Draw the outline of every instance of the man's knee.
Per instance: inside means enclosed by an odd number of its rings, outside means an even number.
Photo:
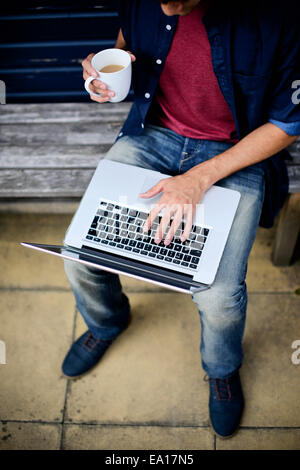
[[[70,283],[74,285],[76,284],[79,285],[83,283],[87,280],[91,282],[94,280],[99,282],[99,278],[104,279],[110,276],[110,273],[106,271],[90,266],[77,262],[65,259],[64,260],[64,267],[66,275]]]
[[[205,317],[210,323],[218,325],[225,325],[240,321],[245,316],[245,309],[247,302],[247,292],[246,285],[244,282],[242,285],[234,286],[223,285],[218,284],[205,291],[194,294],[193,299],[202,317]]]

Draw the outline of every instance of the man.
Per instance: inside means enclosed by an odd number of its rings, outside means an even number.
[[[183,218],[186,223],[181,239],[185,241],[190,230],[195,209],[206,191],[214,184],[240,191],[241,199],[215,281],[211,289],[192,296],[198,308],[202,327],[201,346],[202,365],[209,378],[210,390],[209,410],[211,423],[218,436],[229,437],[235,432],[241,419],[244,403],[239,373],[243,358],[242,344],[247,302],[246,275],[248,258],[259,222],[264,226],[271,226],[275,215],[282,205],[287,189],[287,177],[283,150],[300,135],[300,110],[291,98],[294,81],[300,78],[299,63],[300,44],[297,26],[293,19],[299,9],[295,2],[257,1],[246,2],[186,0],[179,1],[129,0],[118,3],[121,28],[115,46],[132,52],[135,101],[121,132],[105,158],[161,171],[173,176],[160,182],[140,196],[146,198],[162,195],[145,224],[146,231],[163,207],[164,214],[155,236],[155,242],[168,246]],[[74,292],[78,309],[85,319],[88,329],[72,346],[64,361],[63,372],[67,377],[76,377],[90,370],[101,358],[114,339],[129,325],[129,303],[121,288],[119,276],[66,261],[65,268]],[[108,101],[113,94],[100,81],[93,81],[93,91],[100,95],[91,99],[100,103]],[[83,78],[95,73],[91,66],[92,53],[83,62]]]

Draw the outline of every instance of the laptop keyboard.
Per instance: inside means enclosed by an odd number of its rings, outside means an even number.
[[[154,237],[161,219],[160,215],[158,216],[147,233],[143,233],[143,226],[149,214],[123,206],[118,205],[102,200],[86,236],[87,240],[95,242],[101,247],[108,246],[123,250],[125,252],[130,252],[140,255],[149,261],[155,259],[168,265],[177,265],[189,270],[196,271],[211,229],[193,225],[188,239],[184,243],[180,240],[183,230],[178,228],[171,243],[166,247],[163,240],[158,244],[154,242]]]

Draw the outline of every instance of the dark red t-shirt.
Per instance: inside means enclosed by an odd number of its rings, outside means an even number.
[[[160,79],[149,113],[149,121],[158,125],[171,129],[177,133],[186,137],[209,140],[237,142],[237,138],[234,120],[231,112],[218,85],[217,79],[213,70],[210,45],[202,19],[205,9],[199,4],[192,12],[185,16],[179,16],[177,28]]]

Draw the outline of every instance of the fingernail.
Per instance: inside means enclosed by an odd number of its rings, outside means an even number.
[[[170,242],[171,241],[170,238],[166,238],[164,243],[166,244],[164,245],[168,245]]]
[[[114,92],[111,91],[109,92],[108,93],[109,96],[114,96]]]
[[[98,74],[96,72],[92,72],[91,75],[96,78],[98,77]]]
[[[103,83],[102,85],[101,83],[100,88],[104,90],[106,87]]]
[[[148,227],[146,224],[143,228],[143,232],[147,232],[148,231]]]
[[[156,237],[155,239],[155,243],[158,243],[156,244],[160,243],[161,239],[162,238]]]

